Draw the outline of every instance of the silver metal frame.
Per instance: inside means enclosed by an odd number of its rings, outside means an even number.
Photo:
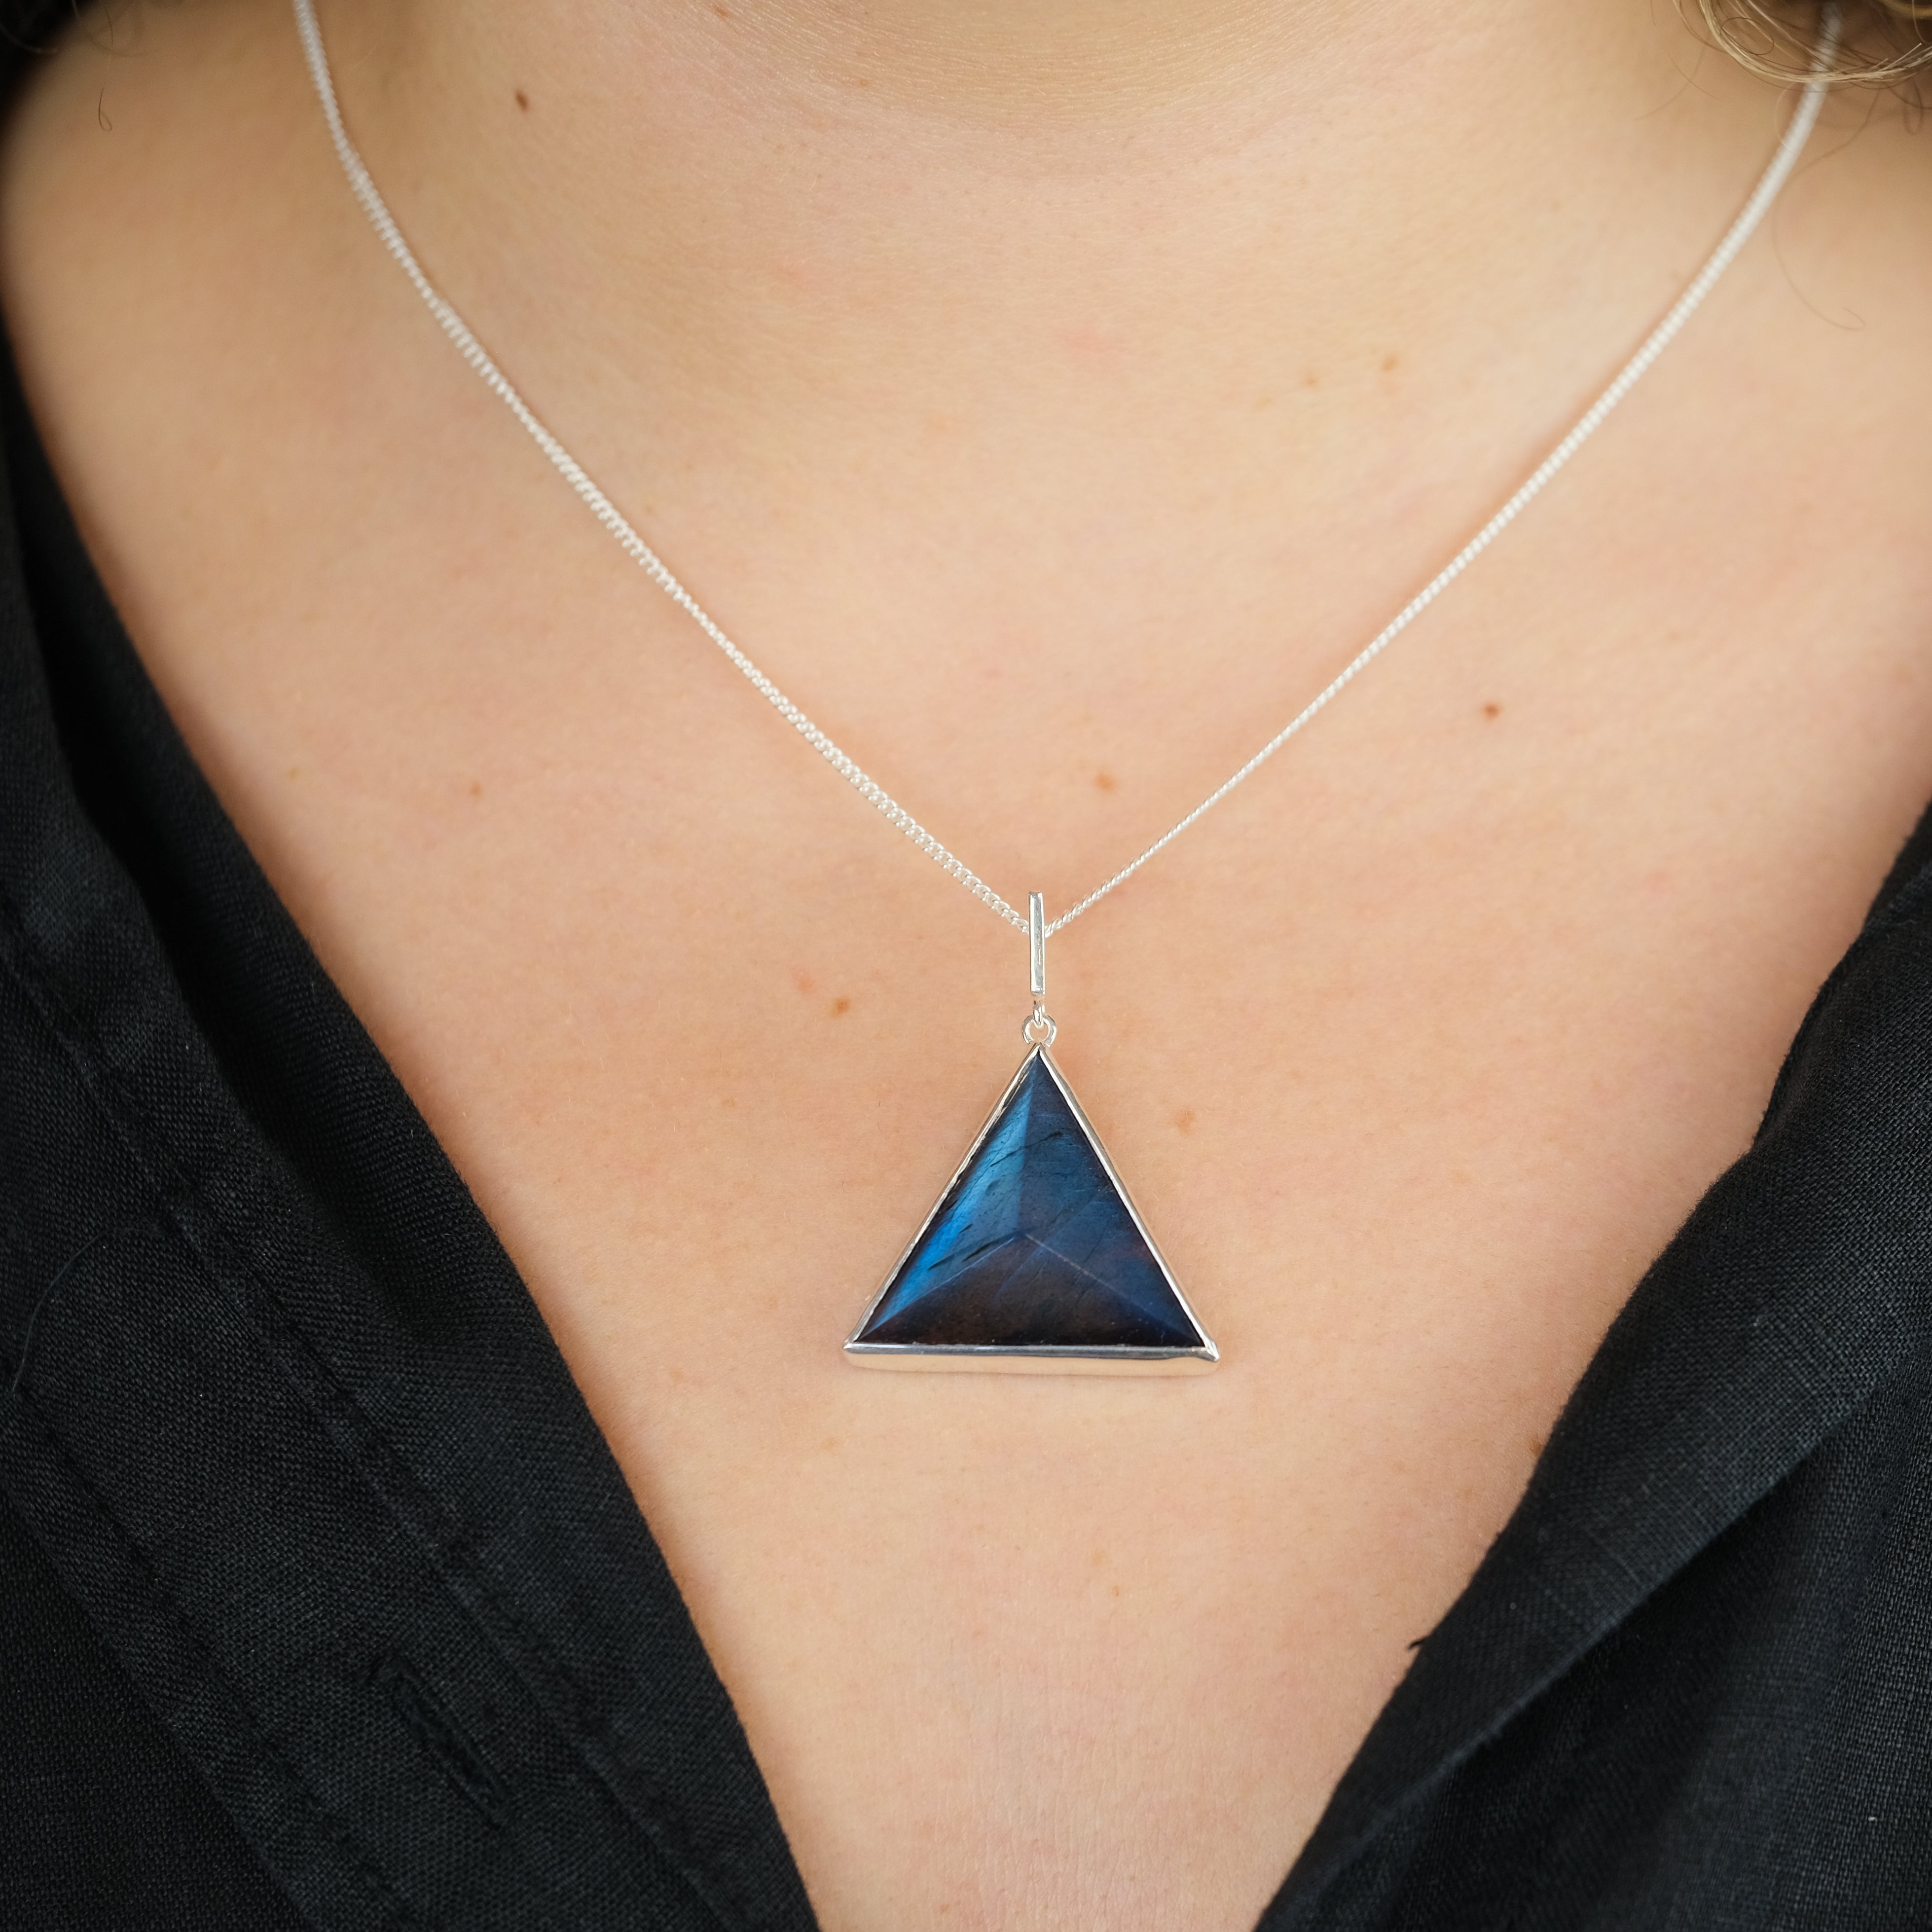
[[[1046,1046],[1036,1043],[1030,1048],[918,1228],[872,1297],[844,1348],[848,1358],[860,1366],[904,1370],[1052,1374],[1198,1375],[1212,1371],[1220,1353],[1172,1272],[1097,1132]],[[1202,1347],[1192,1349],[1164,1349],[1116,1346],[1085,1348],[1052,1346],[1029,1347],[867,1342],[858,1340],[891,1286],[1009,1104],[1036,1058],[1042,1062],[1121,1199],[1175,1298],[1201,1337]]]

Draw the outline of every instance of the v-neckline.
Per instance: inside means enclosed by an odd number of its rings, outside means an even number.
[[[168,716],[88,561],[8,370],[4,409],[26,593],[6,614],[10,686],[46,677],[58,739],[6,779],[0,826],[56,815],[91,854],[95,918],[32,896],[32,854],[13,854],[12,875],[28,884],[6,956],[70,1070],[76,1132],[120,1164],[125,1211],[82,1264],[117,1310],[123,1358],[218,1375],[232,1406],[275,1418],[308,1488],[272,1466],[237,1471],[223,1508],[195,1510],[176,1436],[191,1412],[118,1386],[116,1367],[50,1323],[5,1420],[9,1493],[88,1550],[105,1598],[89,1607],[270,1867],[317,1924],[401,1923],[452,1885],[452,1844],[493,1904],[466,1924],[604,1924],[647,1910],[639,1839],[718,1922],[744,1928],[812,1924],[803,1886],[742,1730],[656,1544],[515,1268],[424,1120],[274,895]],[[1582,1380],[1517,1510],[1377,1720],[1263,1923],[1306,1924],[1330,1880],[1786,1474],[1869,1390],[1910,1340],[1894,1304],[1819,1262],[1816,1232],[1787,1224],[1794,1178],[1833,1160],[1832,1120],[1886,1082],[1888,1029],[1924,1026],[1932,994],[1932,886],[1923,879],[1891,896],[1828,982],[1796,1043],[1762,1132],[1648,1271]],[[249,1562],[328,1578],[334,1605],[284,1603],[288,1629],[238,1654],[227,1591],[246,1588]],[[309,1624],[364,1615],[377,1587],[412,1606],[414,1637],[368,1632],[361,1682]],[[400,1726],[442,1767],[442,1784],[358,1776],[352,1739]],[[1932,1132],[1932,1098],[1894,1093],[1901,1148]],[[129,1273],[173,1284],[173,1300],[127,1299]],[[348,1545],[381,1549],[389,1571],[357,1577]],[[1888,1250],[1932,1244],[1924,1224],[1888,1231]],[[490,1726],[515,1706],[518,1761]]]

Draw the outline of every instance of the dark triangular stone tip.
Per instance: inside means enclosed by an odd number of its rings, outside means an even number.
[[[1135,1213],[1085,1117],[1043,1048],[1031,1051],[961,1167],[848,1344],[848,1352],[881,1366],[1095,1366],[1167,1364],[1181,1368],[1210,1366],[1218,1357]]]

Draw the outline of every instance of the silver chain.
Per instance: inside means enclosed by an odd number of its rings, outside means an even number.
[[[352,191],[386,247],[464,360],[506,406],[607,531],[664,592],[676,603],[789,724],[896,829],[987,906],[1030,938],[1032,922],[985,882],[869,776],[795,704],[724,632],[524,400],[455,309],[427,278],[345,129],[312,0],[293,0],[298,31],[334,149]],[[1252,775],[1322,712],[1496,541],[1570,460],[1662,355],[1736,259],[1778,196],[1806,144],[1821,108],[1840,24],[1837,6],[1825,7],[1810,77],[1775,154],[1742,210],[1701,268],[1637,350],[1573,427],[1468,543],[1323,689],[1237,771],[1132,861],[1044,928],[1055,934],[1126,881]]]

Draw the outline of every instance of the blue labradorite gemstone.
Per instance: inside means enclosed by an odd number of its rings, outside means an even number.
[[[884,1292],[856,1342],[940,1346],[1201,1348],[1204,1339],[1183,1306],[1044,1057],[1037,1051],[1030,1056],[1006,1102]]]

